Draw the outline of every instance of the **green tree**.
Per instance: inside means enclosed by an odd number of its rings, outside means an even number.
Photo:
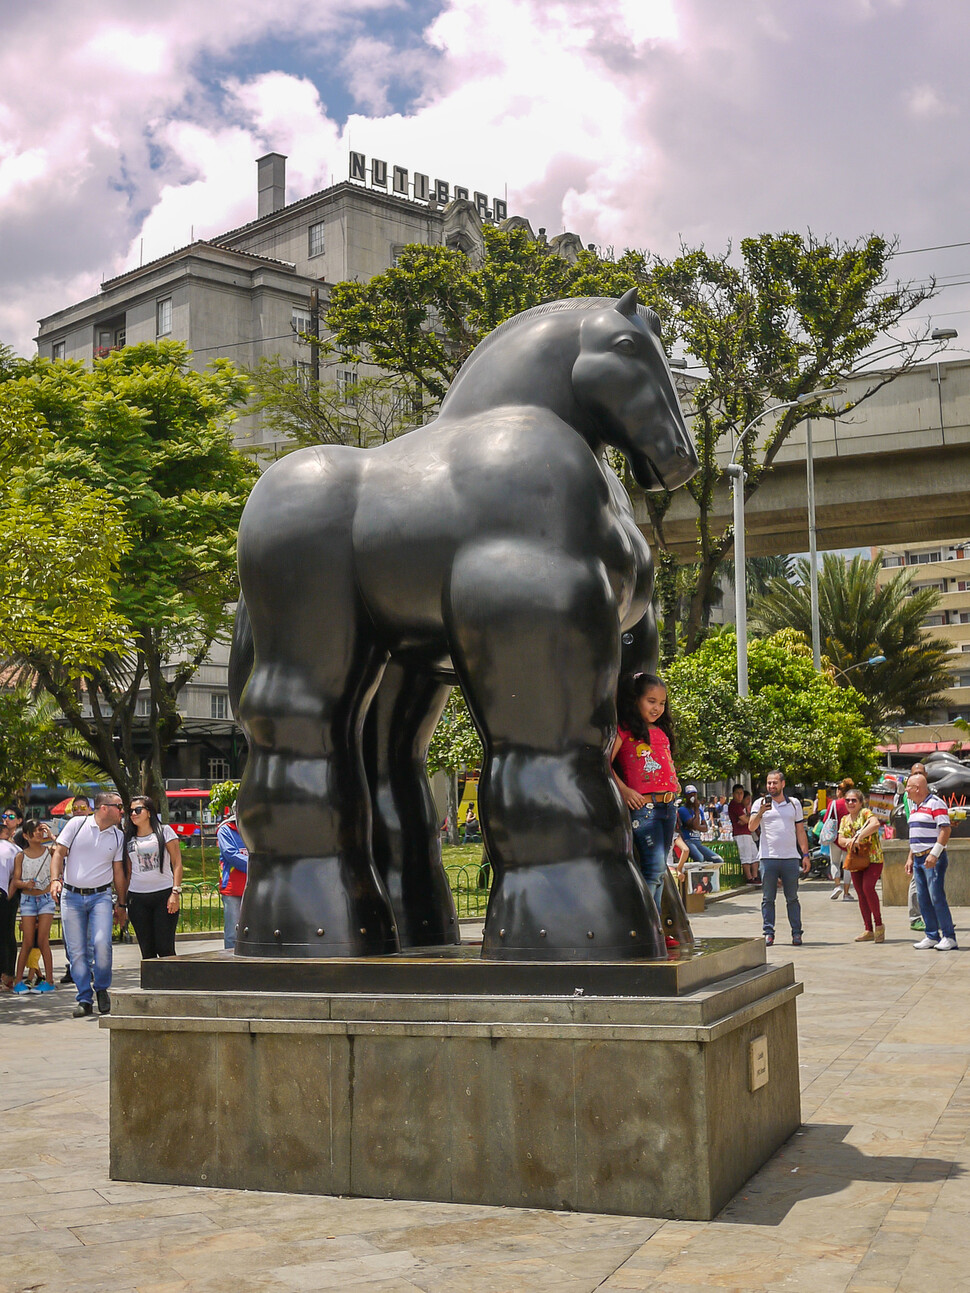
[[[89,670],[83,694],[58,653],[42,649],[22,653],[21,659],[60,708],[126,798],[142,788],[163,802],[162,761],[181,724],[177,698],[217,640],[229,634],[228,604],[236,597],[235,534],[244,502],[257,476],[255,465],[232,448],[231,420],[248,393],[242,375],[226,360],[217,360],[204,374],[189,369],[189,352],[180,342],[132,345],[97,360],[89,370],[76,363],[34,361],[20,385],[51,436],[49,445],[25,474],[25,486],[40,498],[66,480],[108,496],[121,521],[128,546],[109,585],[114,611],[125,624],[124,646]],[[136,748],[134,719],[140,690],[150,697],[150,755],[142,762]],[[93,713],[84,713],[83,698],[88,698]]]
[[[482,338],[510,316],[546,301],[571,296],[619,296],[643,278],[645,261],[641,253],[627,253],[615,262],[583,250],[574,264],[555,254],[544,241],[531,239],[523,229],[504,231],[485,225],[483,263],[476,268],[462,252],[447,247],[414,245],[403,248],[394,267],[364,283],[346,282],[334,286],[326,321],[332,335],[325,347],[348,364],[372,364],[401,380],[412,392],[424,394],[431,406],[440,402],[462,363]]]
[[[939,594],[930,588],[912,592],[912,571],[902,569],[879,587],[880,563],[857,555],[848,563],[837,554],[824,554],[819,575],[819,622],[822,651],[830,663],[836,682],[850,686],[863,697],[863,711],[869,724],[876,730],[884,730],[903,718],[925,719],[947,703],[945,693],[953,681],[948,666],[950,643],[927,633],[922,623],[939,605]],[[768,634],[789,627],[811,640],[810,566],[803,558],[797,564],[798,584],[782,579],[773,580],[767,593],[752,605],[752,620]],[[838,673],[875,655],[885,655],[886,664],[853,670],[850,679]]]
[[[678,741],[678,766],[682,776],[708,780],[734,777],[743,770],[759,776],[778,765],[791,783],[813,783],[848,775],[861,782],[870,781],[877,767],[876,737],[864,719],[862,697],[848,687],[839,687],[829,674],[815,672],[810,649],[800,634],[787,630],[749,643],[749,697],[740,698],[736,691],[737,639],[731,630],[707,638],[696,651],[675,661],[666,672]]]
[[[0,731],[4,732],[0,746],[0,798],[4,803],[15,802],[23,810],[31,781],[42,782],[52,786],[64,785],[79,792],[83,783],[108,784],[103,771],[89,759],[86,745],[79,735],[64,725],[56,702],[50,696],[33,694],[24,683],[10,691],[0,691]]]
[[[128,544],[120,513],[107,493],[70,479],[53,480],[40,492],[31,481],[31,470],[52,445],[52,439],[24,384],[32,367],[0,345],[0,599],[5,609],[0,621],[0,658],[7,659],[41,651],[60,660],[63,670],[76,677],[122,643],[124,623],[114,607],[109,587]]]
[[[448,775],[449,843],[459,844],[457,815],[458,805],[457,780],[460,770],[482,767],[483,749],[479,735],[473,723],[460,687],[455,686],[452,690],[444,711],[430,743],[426,763],[429,774],[442,770]]]
[[[889,271],[896,244],[876,234],[853,243],[821,240],[810,234],[783,233],[742,239],[738,256],[685,249],[674,259],[652,258],[642,298],[663,318],[668,343],[678,340],[706,374],[690,391],[691,428],[700,458],[700,470],[686,488],[697,510],[697,555],[685,571],[667,539],[665,521],[672,495],[660,492],[644,495],[658,550],[658,592],[665,631],[664,652],[668,660],[675,653],[678,597],[688,602],[683,635],[688,652],[698,645],[718,568],[733,549],[733,525],[719,528],[716,493],[723,474],[717,452],[731,449],[745,425],[774,405],[832,385],[872,365],[877,341],[936,289],[889,282]],[[795,426],[807,417],[833,416],[831,405],[815,402],[790,409],[745,436],[740,458],[746,473],[745,500],[757,491]],[[892,368],[873,377],[858,400],[840,410],[857,406],[920,359],[925,333],[900,344]]]
[[[295,368],[276,355],[260,361],[248,374],[252,389],[251,409],[278,437],[288,451],[315,444],[343,444],[363,448],[386,442],[423,421],[422,399],[411,385],[399,376],[388,374],[361,376],[347,384],[332,380],[333,363],[324,367],[325,380],[314,382],[305,369]]]

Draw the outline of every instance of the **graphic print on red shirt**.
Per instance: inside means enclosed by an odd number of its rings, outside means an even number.
[[[680,789],[671,754],[669,739],[662,729],[656,727],[650,728],[650,744],[635,737],[626,729],[619,726],[618,733],[622,743],[615,759],[621,780],[640,795],[675,792]]]

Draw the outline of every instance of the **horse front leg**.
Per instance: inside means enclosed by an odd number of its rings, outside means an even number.
[[[385,669],[365,722],[363,750],[373,812],[373,854],[394,911],[402,949],[460,942],[458,920],[442,858],[438,818],[425,767],[428,748],[452,687],[430,674],[392,659]]]
[[[494,874],[484,933],[483,957],[497,959],[625,959],[666,956],[657,909],[633,860],[630,822],[609,771],[608,754],[615,726],[615,692],[620,660],[620,633],[615,602],[603,566],[523,541],[509,540],[475,547],[457,558],[451,580],[447,616],[455,665],[471,710],[485,736],[485,762],[478,792],[483,834]]]

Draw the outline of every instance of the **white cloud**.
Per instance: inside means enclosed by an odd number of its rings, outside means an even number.
[[[970,194],[953,150],[970,109],[965,74],[970,36],[956,6],[925,6],[908,0],[656,0],[445,0],[426,33],[406,29],[411,8],[400,0],[227,0],[203,5],[174,0],[147,19],[122,0],[86,5],[50,0],[44,6],[5,7],[0,66],[0,337],[28,349],[35,319],[95,289],[100,278],[135,263],[143,240],[146,260],[196,236],[212,236],[255,215],[255,158],[269,149],[287,153],[289,201],[345,176],[349,148],[502,197],[507,185],[510,209],[555,233],[565,225],[597,245],[675,251],[680,237],[715,247],[761,229],[804,228],[851,238],[878,228],[914,247],[961,240],[970,219]],[[267,37],[295,40],[314,57],[315,83],[285,67],[254,70],[253,52]],[[227,69],[221,87],[200,79],[202,59]],[[951,266],[918,261],[905,265],[917,275]],[[334,110],[349,97],[357,110],[342,124]],[[406,114],[391,110],[406,86],[413,105]]]

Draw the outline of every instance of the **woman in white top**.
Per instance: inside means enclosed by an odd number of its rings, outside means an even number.
[[[175,938],[179,917],[182,874],[183,867],[177,835],[171,827],[162,824],[154,801],[146,796],[136,796],[131,800],[125,832],[124,862],[128,880],[127,898],[128,916],[134,929],[143,959],[175,956]]]
[[[28,957],[34,946],[39,948],[44,963],[45,977],[33,990],[39,993],[54,991],[53,967],[49,936],[57,906],[50,894],[51,878],[50,862],[55,839],[47,824],[37,819],[29,819],[23,826],[24,848],[16,854],[13,867],[12,886],[21,894],[20,913],[23,938],[15,974],[14,992],[20,994],[32,991],[23,977]]]

